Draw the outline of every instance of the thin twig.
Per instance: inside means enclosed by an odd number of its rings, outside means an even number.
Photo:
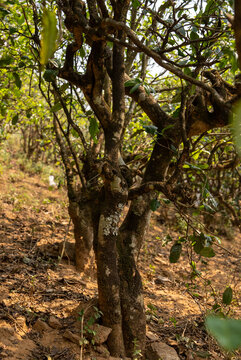
[[[64,238],[63,243],[61,254],[59,258],[59,263],[61,262],[63,257],[64,253],[65,252],[66,254],[68,258],[68,262],[69,260],[69,258],[67,252],[66,253],[65,251],[66,245],[67,236],[68,234],[71,221],[71,218],[70,218],[67,226]]]

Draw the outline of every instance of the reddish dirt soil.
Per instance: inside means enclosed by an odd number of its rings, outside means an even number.
[[[67,248],[68,256],[59,261],[59,245],[65,240],[73,244],[73,230],[68,218],[65,188],[51,190],[38,176],[22,173],[16,165],[7,168],[0,175],[0,359],[17,360],[32,360],[47,359],[76,360],[80,358],[80,346],[72,340],[67,339],[65,331],[80,332],[80,321],[76,320],[77,309],[80,304],[88,304],[97,297],[95,274],[81,275],[76,271],[73,263],[71,249]],[[160,224],[160,214],[155,212],[145,244],[139,258],[139,266],[143,277],[149,342],[154,336],[173,347],[181,359],[193,360],[204,359],[241,359],[240,353],[229,355],[221,351],[215,341],[206,333],[203,320],[206,314],[216,302],[222,305],[222,294],[227,286],[233,287],[234,297],[231,306],[223,306],[223,311],[232,317],[241,318],[240,300],[241,296],[241,263],[240,234],[234,230],[232,240],[223,238],[221,245],[214,245],[216,256],[205,263],[198,262],[197,269],[203,272],[201,277],[193,278],[189,264],[190,256],[197,260],[187,247],[177,264],[170,264],[168,259],[172,243],[162,246],[168,234],[176,241],[182,230],[173,211],[168,211],[164,223]],[[91,347],[86,344],[83,359],[104,358],[106,349],[104,346]],[[54,322],[49,321],[54,318]]]

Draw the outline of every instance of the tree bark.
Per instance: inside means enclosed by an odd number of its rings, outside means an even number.
[[[74,202],[70,200],[69,205],[69,214],[74,226],[75,250],[75,259],[76,269],[81,272],[85,272],[90,266],[93,261],[93,256],[91,256],[91,251],[93,247],[93,240],[94,236],[93,231],[92,212],[90,206],[84,202],[80,203]]]
[[[105,198],[101,212],[98,231],[98,239],[96,256],[97,262],[97,273],[98,285],[99,303],[100,309],[103,313],[103,324],[113,329],[108,339],[108,345],[112,356],[125,357],[125,349],[122,330],[122,319],[120,297],[120,282],[117,265],[117,253],[116,244],[118,233],[120,216],[127,201],[127,191],[122,177],[114,172],[108,165],[105,169]]]

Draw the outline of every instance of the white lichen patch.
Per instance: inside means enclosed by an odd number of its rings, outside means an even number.
[[[130,246],[133,250],[134,249],[136,248],[137,240],[135,235],[133,234],[131,237],[131,242]]]
[[[112,235],[117,236],[118,234],[119,228],[119,224],[120,218],[122,211],[124,208],[124,204],[120,203],[119,203],[117,207],[118,207],[118,210],[114,212],[110,215],[106,217],[102,214],[100,217],[99,228],[99,240],[102,244],[104,240],[104,236]]]
[[[120,216],[119,212],[116,212],[105,218],[105,225],[103,231],[104,235],[109,236],[107,235],[112,235],[117,236],[118,234],[118,225],[120,217]]]
[[[110,185],[111,187],[111,191],[116,191],[120,192],[121,190],[121,185],[120,187],[121,181],[121,180],[118,176],[114,176],[114,178]]]
[[[144,307],[144,300],[143,295],[138,295],[137,299],[136,297],[136,302],[140,304],[141,304],[142,307]]]
[[[146,203],[143,197],[144,196],[138,196],[136,199],[132,209],[133,209],[134,214],[138,216],[142,216],[143,212],[143,210],[145,207]]]
[[[95,96],[93,100],[94,104],[100,105],[102,103],[102,99],[101,96],[96,96],[96,98]]]
[[[110,269],[108,267],[107,265],[105,273],[108,278],[111,273]]]
[[[120,296],[119,295],[118,286],[114,285],[113,284],[111,288],[112,290],[112,294],[116,297]]]
[[[144,101],[146,97],[145,93],[140,93],[138,98],[138,102]]]
[[[121,212],[124,208],[124,204],[120,203],[119,203],[117,207],[119,208],[117,209],[120,209]]]
[[[112,140],[114,141],[118,141],[120,138],[120,133],[119,132],[115,132],[113,135]]]

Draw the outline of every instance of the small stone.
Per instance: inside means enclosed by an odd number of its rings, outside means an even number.
[[[147,335],[146,333],[147,338],[151,341],[158,341],[159,339],[159,337],[150,331],[147,331]]]
[[[16,321],[18,325],[18,332],[21,336],[25,334],[29,331],[29,329],[26,324],[26,318],[24,316],[20,316],[16,318]]]
[[[55,329],[60,329],[62,326],[59,320],[53,316],[50,316],[48,323],[50,327],[51,327]]]
[[[104,357],[109,357],[110,355],[110,354],[106,346],[102,345],[97,345],[95,348],[96,351]]]
[[[146,357],[150,360],[158,360],[162,359],[163,360],[180,360],[174,348],[173,348],[162,342],[153,342],[147,346],[146,353]]]
[[[43,320],[38,319],[33,326],[33,329],[39,332],[50,331],[51,329],[46,322],[42,321]]]
[[[107,341],[108,337],[112,330],[112,329],[98,324],[94,324],[90,329],[96,332],[96,335],[94,337],[95,344],[99,345],[105,343]]]
[[[63,337],[78,345],[80,345],[81,337],[82,336],[73,333],[69,330],[66,330],[63,335]]]
[[[71,260],[74,260],[75,258],[75,245],[74,243],[66,242],[62,241],[64,242],[59,243],[59,254],[57,255],[61,256],[63,252],[63,258],[67,258]],[[64,250],[63,248],[64,246]]]
[[[158,275],[160,276],[156,276],[158,277],[154,280],[155,284],[166,284],[167,282],[171,282],[171,280],[169,278],[165,277]]]

